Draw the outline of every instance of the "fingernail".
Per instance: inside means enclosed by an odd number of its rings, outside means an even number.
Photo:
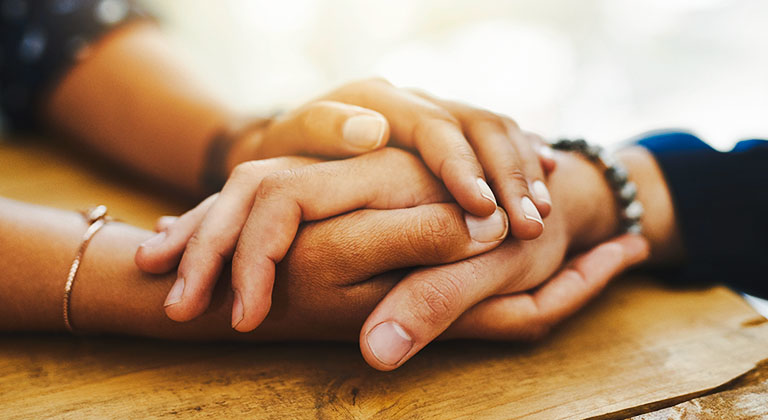
[[[526,219],[532,220],[537,222],[543,225],[542,219],[536,207],[530,198],[526,196],[524,196],[521,201],[521,206],[524,213]]]
[[[386,129],[387,123],[382,117],[367,115],[358,115],[350,118],[344,123],[343,132],[344,140],[358,148],[371,149],[379,145],[383,140],[382,138]]]
[[[508,229],[508,223],[507,218],[504,212],[497,208],[495,212],[490,216],[486,217],[477,217],[468,213],[465,214],[465,219],[471,238],[476,241],[486,243],[499,241],[505,237]]]
[[[393,321],[389,321],[380,324],[373,328],[367,335],[367,343],[373,354],[382,364],[389,365],[395,365],[401,361],[405,355],[409,352],[413,345],[412,339],[400,325]]]
[[[489,200],[495,204],[493,205],[497,205],[496,199],[490,187],[484,179],[478,177],[477,182],[479,187],[481,195],[485,198]]]
[[[551,197],[547,187],[541,180],[533,181],[532,188],[533,192],[538,200],[551,204]]]
[[[163,243],[166,238],[166,234],[165,232],[161,232],[153,236],[141,244],[140,247],[146,248],[150,249],[158,246]]]
[[[553,151],[549,146],[543,145],[538,149],[539,155],[540,155],[545,158],[550,159],[554,159],[554,155]]]
[[[244,312],[242,300],[239,290],[234,290],[234,296],[232,314],[232,323],[231,321],[232,328],[236,328],[237,326],[242,320],[244,316]]]
[[[164,304],[165,308],[166,307],[180,302],[182,298],[185,285],[185,281],[184,278],[179,277],[174,284],[171,289]]]

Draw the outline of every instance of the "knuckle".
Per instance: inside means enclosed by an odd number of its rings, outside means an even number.
[[[436,107],[431,118],[433,124],[440,124],[445,123],[453,125],[456,129],[461,129],[461,123],[459,119],[447,110],[439,107]]]
[[[211,241],[201,235],[196,231],[190,238],[187,243],[185,252],[184,259],[189,261],[184,262],[185,270],[189,270],[192,266],[186,264],[191,264],[199,268],[211,264],[218,264],[226,260],[227,256],[220,246],[215,241]]]
[[[461,130],[461,124],[457,118],[445,109],[435,106],[430,106],[428,110],[426,110],[424,116],[418,119],[414,125],[412,131],[412,138],[416,139],[417,142],[421,140],[430,138],[439,130],[441,126],[449,125],[458,130]]]
[[[581,287],[588,286],[588,282],[587,278],[584,273],[574,266],[570,266],[563,270],[563,271],[560,275],[564,282],[568,282],[570,283],[577,284]]]
[[[414,205],[428,204],[447,201],[449,196],[442,184],[425,165],[419,157],[407,151],[396,148],[388,147],[360,156],[359,159],[368,159],[367,163],[384,168],[398,168],[398,171],[403,171],[409,173],[409,182],[402,190],[403,196],[407,197],[407,202]]]
[[[323,99],[312,102],[304,106],[296,117],[300,133],[309,138],[311,138],[322,132],[328,125],[329,115],[335,115],[340,112],[344,112],[344,107],[350,107],[350,105],[345,105],[337,101],[327,100]]]
[[[499,117],[501,118],[505,125],[508,130],[513,131],[520,131],[520,127],[518,123],[513,119],[507,116],[503,116]]]
[[[282,193],[291,185],[293,184],[298,176],[296,170],[292,169],[288,169],[269,174],[262,179],[257,189],[256,194],[256,199],[266,199]]]
[[[348,241],[343,230],[339,224],[331,220],[323,222],[331,229],[325,228],[316,222],[312,222],[302,225],[298,231],[294,242],[284,258],[278,268],[288,274],[287,281],[309,287],[315,286],[319,288],[326,287],[340,286],[346,283],[356,270],[355,263],[359,260],[350,256],[348,260],[344,258],[356,252],[356,248],[348,246]],[[342,265],[340,261],[348,262]],[[325,246],[316,246],[321,243]]]
[[[318,121],[322,121],[325,111],[330,105],[330,101],[317,101],[305,106],[297,116],[297,120],[299,131],[305,135],[311,133],[316,126]]]
[[[498,115],[490,111],[483,109],[473,109],[469,117],[469,129],[477,128],[478,126],[489,127],[499,131],[506,131],[507,127],[503,119]]]
[[[200,235],[199,230],[196,230],[191,236],[187,242],[187,246],[185,247],[188,249],[199,249],[203,248],[206,243]]]
[[[454,214],[443,210],[438,207],[434,207],[427,211],[426,215],[420,216],[416,222],[417,227],[410,235],[409,240],[414,251],[421,253],[433,261],[438,262],[447,262],[451,260],[456,251],[449,245],[460,235],[458,233],[463,231],[462,227]]]
[[[259,168],[259,164],[255,161],[247,161],[239,164],[235,166],[231,173],[231,178],[235,180],[246,180],[252,177],[257,173]]]
[[[360,83],[366,85],[383,85],[388,87],[392,87],[393,86],[391,82],[385,78],[380,76],[376,76],[374,77],[366,78],[359,81],[358,83]]]
[[[523,169],[515,165],[516,166],[508,166],[502,169],[500,173],[494,176],[493,173],[489,174],[489,178],[492,188],[507,189],[519,193],[527,194],[528,190],[528,179]]]
[[[412,181],[405,189],[407,190],[412,187],[429,183],[429,185],[435,184],[430,182],[434,179],[431,172],[427,168],[419,157],[407,151],[392,147],[386,147],[382,149],[362,155],[359,159],[367,161],[368,166],[375,166],[381,168],[397,168],[397,172],[405,172],[410,174]]]
[[[334,92],[337,95],[332,95],[332,97],[339,95],[344,98],[354,99],[358,99],[362,96],[366,96],[370,92],[374,91],[378,88],[384,88],[388,89],[393,88],[393,85],[387,80],[381,77],[372,77],[353,81],[344,85]]]
[[[452,274],[442,272],[443,276],[433,279],[425,279],[418,283],[418,287],[414,293],[414,302],[419,302],[414,307],[414,316],[420,321],[429,326],[439,327],[448,324],[453,320],[456,309],[461,302],[462,294],[461,281]]]

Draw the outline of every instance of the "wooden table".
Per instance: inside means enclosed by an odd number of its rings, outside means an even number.
[[[317,418],[425,419],[590,418],[768,418],[768,363],[759,363],[768,357],[768,323],[730,290],[720,287],[692,290],[673,289],[648,278],[632,277],[615,282],[601,297],[543,341],[535,344],[457,341],[432,344],[399,370],[385,374],[365,366],[355,343],[284,343],[280,344],[176,343],[126,337],[94,338],[7,334],[0,339],[0,419],[57,418]],[[84,208],[93,203],[105,203],[121,219],[149,228],[158,215],[181,212],[188,204],[143,187],[141,182],[116,173],[108,166],[98,167],[57,147],[37,142],[0,145],[0,196],[70,209]]]

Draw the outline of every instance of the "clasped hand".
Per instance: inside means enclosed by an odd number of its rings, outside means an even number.
[[[205,312],[224,268],[231,260],[232,327],[241,332],[270,327],[275,338],[348,338],[362,324],[359,337],[362,354],[371,366],[385,371],[398,367],[438,336],[501,339],[535,339],[583,305],[614,275],[647,257],[647,244],[638,236],[619,236],[565,262],[567,253],[583,250],[611,236],[616,228],[610,212],[612,200],[598,172],[576,157],[552,153],[537,136],[526,133],[507,117],[395,87],[380,79],[353,83],[281,117],[242,142],[240,161],[222,190],[179,218],[161,218],[156,236],[138,249],[135,262],[146,272],[163,273],[178,267],[178,278],[166,299],[166,314],[176,321],[189,321]],[[345,159],[326,161],[309,155]],[[279,306],[271,311],[273,295]],[[595,205],[601,193],[605,202]]]

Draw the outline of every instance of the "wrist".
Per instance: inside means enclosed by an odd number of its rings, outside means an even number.
[[[91,242],[78,275],[78,281],[72,294],[71,315],[78,331],[87,334],[120,334],[171,339],[224,339],[241,338],[230,327],[229,323],[232,294],[226,277],[217,283],[209,311],[193,321],[181,323],[170,320],[164,310],[163,303],[176,277],[175,271],[160,275],[148,274],[139,270],[134,263],[134,255],[139,245],[151,236],[151,232],[121,223],[109,223]]]
[[[265,133],[267,125],[266,120],[247,128],[236,134],[232,144],[227,155],[223,166],[226,172],[224,175],[227,177],[237,165],[248,161],[260,158],[260,149]]]
[[[217,130],[210,139],[206,151],[200,177],[200,185],[205,193],[209,194],[219,191],[224,185],[233,169],[239,164],[247,161],[261,158],[260,152],[265,130],[271,119],[251,119],[247,120],[237,119]]]
[[[564,212],[565,227],[569,245],[568,249],[572,251],[579,251],[587,248],[617,234],[619,229],[619,206],[611,188],[603,173],[595,164],[578,154],[570,152],[556,152],[557,167],[552,176],[550,182],[554,197],[554,207]]]
[[[644,208],[643,225],[643,235],[648,239],[651,246],[651,257],[649,262],[653,264],[667,264],[681,260],[683,256],[683,248],[677,225],[672,198],[664,176],[653,155],[646,149],[640,146],[636,146],[621,150],[615,155],[628,170],[631,179],[636,183],[638,191],[637,198],[642,204]]]
[[[570,251],[577,251],[585,249],[603,241],[619,233],[619,204],[606,178],[597,166],[577,154],[565,152],[556,152],[557,167],[549,182],[553,195],[554,207],[556,211],[563,211]],[[645,149],[639,146],[624,149],[617,152],[615,156],[628,171],[630,181],[637,185],[637,200],[642,204],[645,211],[642,218],[643,234],[651,243],[651,263],[668,263],[682,259],[683,249],[675,218],[673,202],[664,177],[653,156]]]

